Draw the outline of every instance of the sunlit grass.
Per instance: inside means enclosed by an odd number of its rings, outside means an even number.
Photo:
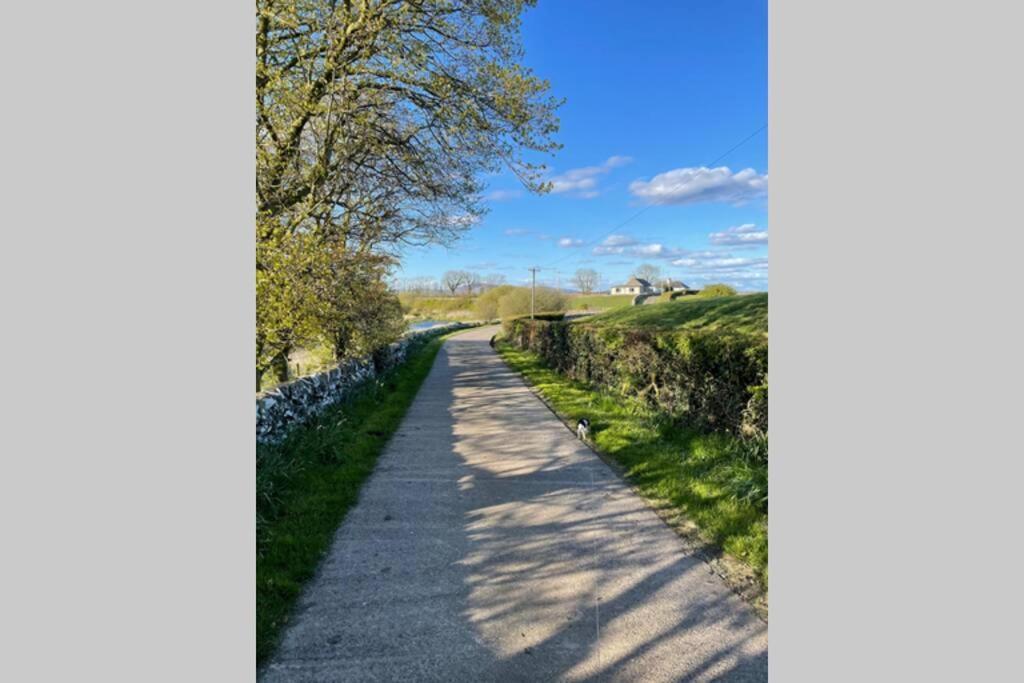
[[[604,295],[593,294],[587,295],[574,296],[570,300],[569,307],[574,310],[605,311],[630,306],[632,300],[635,295]]]
[[[767,465],[744,457],[744,448],[734,437],[718,434],[704,434],[672,425],[632,400],[598,391],[567,378],[544,366],[537,355],[500,343],[499,352],[512,369],[522,373],[560,415],[572,422],[587,416],[591,421],[592,440],[596,448],[622,465],[629,479],[647,496],[680,511],[700,528],[706,539],[754,569],[759,579],[767,584],[767,502],[759,498],[767,492]],[[742,497],[751,490],[755,495]]]
[[[413,351],[404,363],[343,402],[330,407],[311,422],[292,431],[282,444],[257,447],[257,657],[260,662],[270,655],[305,582],[312,577],[335,532],[351,506],[355,504],[360,489],[424,381],[444,340],[460,331],[432,339]]]
[[[754,334],[768,334],[768,295],[764,293],[706,298],[694,296],[682,297],[676,300],[617,309],[588,318],[577,323],[592,326],[616,328],[672,330],[679,331],[719,329]]]

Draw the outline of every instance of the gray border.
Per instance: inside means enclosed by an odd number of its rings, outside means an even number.
[[[770,549],[771,673],[773,681],[865,681],[1010,680],[1020,668],[1016,652],[1020,598],[1018,505],[1021,477],[1009,475],[1022,450],[1018,433],[1021,381],[1020,284],[1021,74],[1020,7],[1011,3],[858,2],[849,3],[773,0],[770,7],[771,463]]]
[[[0,478],[5,564],[2,600],[7,637],[0,677],[12,680],[74,680],[101,672],[105,680],[251,680],[254,674],[252,397],[253,15],[251,3],[180,3],[157,13],[124,2],[21,4],[8,7],[0,55],[5,62],[2,262],[4,459]],[[1009,3],[831,3],[773,0],[770,9],[771,336],[772,340],[771,671],[775,681],[992,680],[1016,671],[1014,626],[1020,607],[1016,454],[1021,379],[1018,283],[1021,132],[1019,8]]]
[[[158,5],[121,1],[93,3],[19,3],[5,7],[3,41],[3,210],[2,287],[4,377],[2,494],[4,655],[0,660],[0,680],[247,681],[255,678],[253,337],[254,329],[254,9],[251,3],[186,2]]]

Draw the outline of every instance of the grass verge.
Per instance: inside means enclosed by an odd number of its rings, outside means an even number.
[[[673,425],[633,400],[599,391],[565,377],[545,366],[537,354],[519,350],[506,343],[498,343],[498,351],[509,366],[523,375],[562,418],[574,422],[583,416],[591,419],[591,439],[595,448],[622,466],[626,475],[645,497],[684,516],[698,527],[701,538],[719,548],[751,570],[762,592],[767,586],[767,458],[764,444],[752,444],[727,435],[700,433]]]
[[[347,399],[329,408],[309,423],[292,431],[282,443],[257,447],[257,663],[264,662],[273,649],[305,582],[313,576],[338,526],[357,499],[361,485],[372,472],[377,459],[419,390],[444,340],[457,332],[430,340],[412,352],[405,362]]]

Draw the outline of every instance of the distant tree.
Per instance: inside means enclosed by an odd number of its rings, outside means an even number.
[[[480,275],[474,272],[464,271],[464,284],[469,295],[473,295],[473,290],[482,284],[482,279]]]
[[[504,274],[492,273],[484,276],[484,284],[490,287],[496,287],[500,285],[504,285],[506,282],[506,277]]]
[[[588,268],[577,269],[573,277],[572,281],[582,293],[589,294],[595,290],[600,280],[600,275],[596,270]]]
[[[456,294],[459,287],[465,283],[467,273],[460,270],[450,270],[445,272],[442,278],[442,283],[444,287],[448,289],[452,296]]]
[[[635,272],[635,276],[654,284],[661,276],[661,269],[655,265],[649,264],[642,264]]]

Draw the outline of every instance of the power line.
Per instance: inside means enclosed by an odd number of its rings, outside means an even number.
[[[534,319],[535,311],[535,300],[536,278],[536,272],[541,269],[536,267],[532,267],[527,270],[530,270],[532,274],[531,301],[531,306],[530,310],[531,320]]]
[[[751,139],[766,129],[768,124],[766,123],[734,145],[729,149],[707,164],[706,167],[712,167]],[[616,225],[605,233],[596,238],[597,241],[602,240],[637,218],[653,206],[652,204],[644,207],[627,219]],[[575,254],[569,254],[546,265],[550,266],[555,265],[575,256]],[[691,180],[679,187],[685,187]]]

